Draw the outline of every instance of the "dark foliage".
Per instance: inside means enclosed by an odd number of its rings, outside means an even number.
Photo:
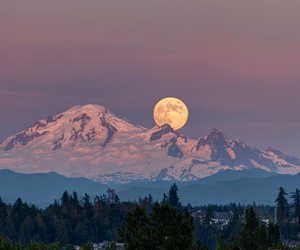
[[[106,194],[91,198],[87,193],[80,199],[76,192],[72,193],[64,192],[60,200],[54,202],[43,210],[22,201],[19,197],[14,204],[6,204],[0,199],[0,235],[6,236],[0,238],[0,250],[47,249],[58,249],[62,246],[71,250],[73,245],[81,245],[85,249],[89,249],[87,242],[116,241],[120,240],[128,245],[128,249],[216,249],[220,250],[241,249],[247,250],[284,249],[280,239],[286,239],[297,240],[299,233],[300,192],[298,189],[291,194],[292,202],[288,203],[285,190],[280,188],[276,203],[276,212],[273,206],[268,206],[252,204],[252,206],[243,206],[239,204],[196,206],[182,206],[179,199],[177,187],[174,183],[170,188],[168,195],[164,194],[160,203],[154,201],[151,195],[139,199],[135,202],[121,202],[118,196],[113,189],[108,189]]]
[[[120,229],[120,240],[126,244],[126,249],[131,250],[150,250],[159,249],[163,250],[202,249],[197,243],[194,238],[194,226],[192,217],[186,209],[181,209],[177,207],[178,204],[172,203],[172,205],[163,201],[160,203],[155,203],[152,208],[151,212],[147,213],[145,209],[138,205],[136,207],[134,211],[128,215],[123,225]],[[175,190],[173,185],[170,190],[170,195]],[[167,197],[172,201],[171,197]],[[177,192],[177,188],[175,192]]]
[[[109,189],[105,195],[97,196],[91,201],[89,195],[86,194],[79,200],[77,193],[70,194],[64,191],[60,201],[55,201],[45,209],[40,209],[32,205],[28,205],[19,198],[13,205],[6,205],[0,198],[0,234],[5,235],[15,242],[19,241],[27,247],[32,240],[38,242],[47,244],[57,242],[63,245],[72,244],[81,245],[87,242],[100,242],[104,240],[113,240],[118,238],[118,230],[128,212],[134,210],[135,204],[127,202],[120,203],[119,199],[114,190]]]

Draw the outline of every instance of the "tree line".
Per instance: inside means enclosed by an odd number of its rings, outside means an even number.
[[[132,202],[120,202],[119,198],[113,189],[108,189],[106,194],[94,197],[93,202],[88,194],[80,198],[76,192],[70,194],[66,190],[62,195],[61,199],[54,202],[44,209],[40,209],[34,205],[30,205],[18,198],[13,205],[4,203],[0,198],[0,234],[4,235],[14,242],[20,241],[23,245],[27,246],[33,241],[48,244],[58,242],[61,246],[72,245],[81,245],[87,242],[100,242],[106,240],[116,240],[118,237],[118,230],[130,210],[131,212],[136,205]]]
[[[232,204],[225,206],[212,206],[196,207],[188,206],[184,207],[180,204],[177,192],[177,185],[171,186],[168,196],[165,193],[161,202],[155,202],[151,211],[141,205],[137,205],[134,211],[128,215],[120,230],[120,237],[122,241],[126,243],[128,250],[141,249],[160,249],[164,250],[197,249],[206,250],[210,249],[225,250],[256,250],[287,249],[281,241],[279,226],[269,221],[265,222],[257,216],[255,210],[259,211],[255,204],[245,207],[240,205]],[[225,212],[228,211],[234,212],[226,225],[223,227],[213,221],[215,212]],[[270,207],[260,206],[259,209],[271,218]],[[197,216],[191,217],[192,212],[204,210],[203,216]]]
[[[252,204],[251,206],[243,206],[239,204],[194,206],[189,205],[184,206],[180,203],[177,185],[173,184],[167,194],[163,194],[161,201],[153,201],[151,194],[132,202],[121,202],[114,189],[108,189],[106,193],[92,198],[87,194],[79,198],[77,192],[69,193],[65,191],[60,198],[44,209],[40,209],[34,205],[29,205],[20,198],[13,204],[6,204],[0,198],[0,236],[0,250],[20,250],[27,249],[31,250],[58,249],[73,249],[74,245],[83,246],[83,249],[89,249],[90,245],[85,243],[108,241],[119,241],[126,244],[126,249],[192,249],[244,250],[284,249],[281,239],[297,239],[299,232],[300,193],[298,189],[291,194],[291,202],[288,202],[288,195],[284,189],[280,187],[276,202],[276,207]],[[227,224],[221,225],[215,222],[215,215],[218,211],[231,214]]]

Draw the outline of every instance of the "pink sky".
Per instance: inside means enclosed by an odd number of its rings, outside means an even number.
[[[104,1],[61,0],[43,1],[37,0],[17,1],[5,0],[0,2],[0,91],[1,139],[22,129],[33,121],[54,113],[60,112],[75,104],[94,103],[105,105],[117,114],[127,116],[136,122],[148,127],[153,126],[152,113],[153,104],[161,97],[173,95],[183,99],[190,107],[191,117],[183,132],[192,137],[198,137],[206,133],[213,127],[217,127],[234,137],[239,137],[246,142],[262,147],[271,145],[300,156],[300,82],[300,28],[299,1],[278,1],[204,0],[170,1],[159,0],[145,1],[136,0],[116,1]]]

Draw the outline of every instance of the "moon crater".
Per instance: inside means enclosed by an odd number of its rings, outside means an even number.
[[[172,97],[169,97],[162,99],[156,104],[154,108],[153,115],[155,121],[157,125],[162,126],[160,125],[168,124],[175,130],[177,130],[183,127],[186,123],[188,119],[188,109],[186,105],[180,100],[176,98]]]

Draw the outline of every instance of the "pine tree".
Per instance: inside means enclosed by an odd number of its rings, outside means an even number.
[[[242,226],[242,222],[238,212],[238,210],[235,206],[234,208],[233,215],[230,220],[228,226],[227,228],[226,226],[225,232],[226,238],[232,238],[236,236],[240,231]]]
[[[55,237],[55,241],[58,242],[62,245],[64,245],[69,242],[69,238],[68,231],[67,227],[64,221],[65,220],[60,220],[57,226],[56,231]]]
[[[72,219],[73,222],[76,223],[77,223],[78,219],[79,219],[80,207],[78,196],[77,192],[73,192],[73,194],[70,198],[70,212],[69,214]]]
[[[11,214],[14,224],[16,231],[18,231],[19,230],[21,225],[28,213],[29,209],[27,204],[23,202],[21,198],[18,198],[14,204],[12,208]]]
[[[154,224],[155,231],[154,232],[154,238],[157,239],[157,243],[163,249],[192,249],[194,245],[193,234],[193,222],[190,216],[187,211],[181,211],[167,204],[157,204],[159,203],[153,205],[153,212],[151,215],[151,220]]]
[[[8,237],[12,240],[16,240],[17,238],[17,232],[15,228],[14,222],[12,216],[13,215],[8,215],[6,222],[6,232]]]
[[[83,207],[84,215],[87,220],[91,220],[93,216],[93,209],[92,205],[90,201],[90,197],[89,195],[85,193],[85,194],[83,198]]]
[[[188,249],[190,250],[197,249],[197,245],[194,240],[193,235],[193,222],[191,217],[186,210],[182,211],[173,207],[166,203],[155,203],[152,212],[148,216],[144,208],[138,206],[133,213],[128,216],[120,230],[121,241],[126,242],[126,249],[148,249],[175,250]]]
[[[298,227],[298,231],[300,231],[300,189],[299,191],[298,187],[294,193],[292,193],[291,197],[293,200],[292,205],[294,209],[294,217],[296,218]]]
[[[7,207],[6,205],[2,200],[0,196],[0,234],[5,231],[6,226],[5,223],[7,216]]]
[[[119,233],[120,235],[121,241],[125,243],[127,250],[146,249],[152,249],[151,246],[155,249],[155,245],[153,245],[152,236],[152,227],[150,223],[150,220],[146,213],[145,209],[141,208],[141,207],[137,205],[133,213],[130,213],[122,226]]]
[[[36,229],[37,233],[39,239],[35,239],[36,241],[43,242],[48,242],[47,229],[45,223],[41,214],[39,213],[35,216],[34,221],[36,225]]]
[[[90,221],[86,219],[82,219],[77,226],[75,231],[77,236],[76,242],[86,242],[90,240],[90,239],[93,235],[91,233]]]
[[[151,194],[149,194],[148,197],[148,201],[151,206],[153,202],[153,198]]]
[[[108,188],[107,193],[107,201],[108,203],[115,204],[119,202],[120,201],[119,198],[114,189]]]
[[[267,249],[267,237],[266,226],[265,224],[261,224],[258,229],[258,235],[257,244],[260,250],[264,250]]]
[[[85,194],[82,200],[83,202],[83,217],[78,225],[79,232],[81,240],[81,242],[85,242],[93,240],[95,236],[93,229],[92,220],[94,213],[92,204],[90,201],[90,196],[87,194]]]
[[[173,207],[179,207],[180,205],[178,195],[178,189],[176,184],[175,183],[170,187],[169,194],[169,198],[168,196],[169,204]]]
[[[258,249],[257,242],[257,231],[259,224],[258,218],[257,218],[255,213],[252,207],[251,208],[247,208],[245,212],[245,216],[246,222],[242,230],[241,235],[241,244],[245,250],[256,250]]]
[[[34,226],[32,220],[28,215],[23,222],[20,228],[20,236],[21,240],[24,244],[28,244],[30,241],[31,240],[34,228]]]
[[[280,234],[278,225],[277,225],[270,223],[268,226],[268,238],[267,243],[268,241],[268,246],[273,247],[278,246],[276,245],[280,244]]]
[[[62,212],[65,214],[69,214],[70,198],[69,193],[66,191],[65,191],[62,196],[61,199],[62,208]]]
[[[281,225],[284,223],[288,216],[288,203],[286,197],[287,194],[284,188],[280,186],[279,191],[276,201],[275,199],[276,205],[276,209],[277,213],[276,216],[277,222]]]
[[[161,201],[161,203],[164,203],[162,204],[167,203],[168,203],[168,199],[169,200],[167,195],[165,194],[167,193],[163,193],[163,197]]]

